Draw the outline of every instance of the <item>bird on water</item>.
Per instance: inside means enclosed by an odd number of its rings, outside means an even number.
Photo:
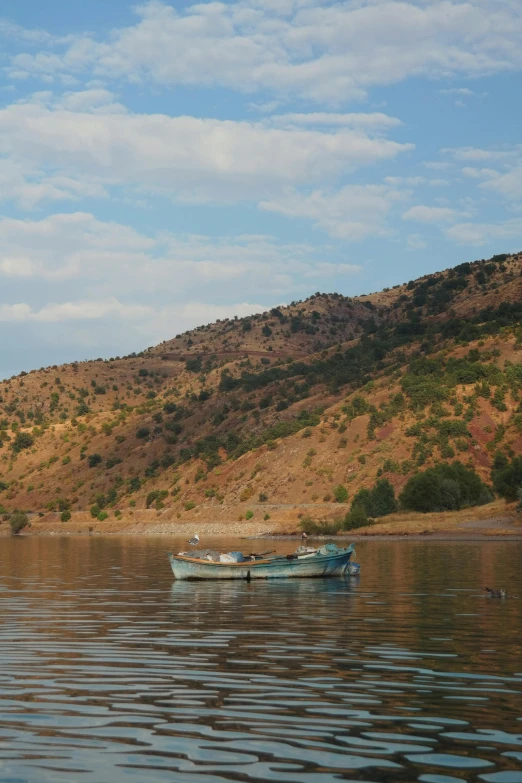
[[[303,532],[301,536],[303,543],[307,540],[308,536],[306,532]]]
[[[488,587],[484,587],[485,591],[487,592],[489,597],[494,598],[506,598],[507,594],[505,590],[504,589],[496,590]]]
[[[199,536],[197,533],[187,542],[192,546],[196,546],[199,542]]]

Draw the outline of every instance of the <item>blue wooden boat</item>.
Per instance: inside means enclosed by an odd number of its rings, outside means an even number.
[[[354,545],[339,549],[335,544],[327,544],[312,553],[268,556],[261,559],[247,558],[240,562],[217,562],[196,557],[185,553],[176,555],[168,553],[170,564],[176,580],[195,580],[240,579],[249,581],[255,579],[289,578],[342,576],[350,572],[350,559],[354,551]]]

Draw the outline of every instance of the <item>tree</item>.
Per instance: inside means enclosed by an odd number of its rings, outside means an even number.
[[[27,514],[17,511],[11,516],[10,521],[11,530],[13,535],[17,535],[25,528],[29,526],[29,522]]]
[[[346,503],[349,495],[348,491],[344,485],[337,485],[334,490],[334,494],[335,502],[340,503]]]
[[[518,512],[522,511],[522,484],[517,490],[517,497],[518,501],[517,510]]]
[[[88,456],[88,464],[90,468],[96,467],[97,465],[101,464],[102,460],[101,454],[95,453]]]
[[[12,447],[13,451],[18,452],[24,449],[30,448],[34,442],[34,438],[30,433],[26,432],[18,432],[13,442]]]
[[[397,511],[398,507],[393,486],[387,478],[378,480],[371,492],[371,517],[378,517],[385,516]]]
[[[68,522],[71,518],[71,512],[68,510],[63,510],[60,516],[61,521],[65,523],[66,522]]]
[[[510,463],[508,459],[504,454],[499,452],[495,457],[491,474],[494,488],[497,493],[509,501],[513,501],[517,499],[517,491],[522,483],[522,456],[515,456]]]
[[[362,488],[357,492],[353,499],[351,506],[352,511],[357,505],[363,508],[367,516],[371,518],[380,517],[396,512],[398,507],[393,486],[388,479],[384,478],[377,481],[372,489]]]
[[[475,506],[487,501],[490,495],[486,486],[475,471],[471,468],[467,468],[461,463],[456,461],[451,464],[442,463],[417,474],[411,477],[406,484],[400,497],[401,506],[405,509],[425,513],[450,510],[457,510],[461,508]]]
[[[369,521],[367,513],[363,505],[359,503],[352,507],[350,511],[346,515],[343,524],[343,528],[347,530],[353,529],[369,525]]]

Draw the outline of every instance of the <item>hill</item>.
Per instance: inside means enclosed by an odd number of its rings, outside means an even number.
[[[17,508],[33,513],[35,523],[68,511],[101,527],[105,519],[173,520],[228,519],[240,530],[240,520],[251,516],[267,529],[279,516],[295,527],[304,514],[322,520],[345,512],[356,493],[386,476],[398,495],[410,477],[440,462],[462,461],[490,485],[493,470],[513,470],[512,459],[522,452],[522,326],[522,253],[468,263],[384,291],[354,298],[318,293],[304,301],[246,318],[224,320],[191,331],[135,355],[42,368],[3,381],[0,386],[0,501],[5,520]]]

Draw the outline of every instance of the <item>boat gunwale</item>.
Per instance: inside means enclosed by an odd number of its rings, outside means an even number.
[[[190,563],[208,566],[227,567],[244,567],[253,568],[263,565],[271,565],[279,560],[289,563],[295,563],[299,562],[299,557],[288,558],[286,555],[276,556],[269,559],[237,562],[219,562],[181,555],[175,555],[169,551],[169,559]],[[313,559],[323,560],[333,560],[338,558],[345,557],[349,553],[350,557],[354,550],[353,545],[349,546],[335,553],[315,555]],[[304,560],[313,558],[301,558]]]

